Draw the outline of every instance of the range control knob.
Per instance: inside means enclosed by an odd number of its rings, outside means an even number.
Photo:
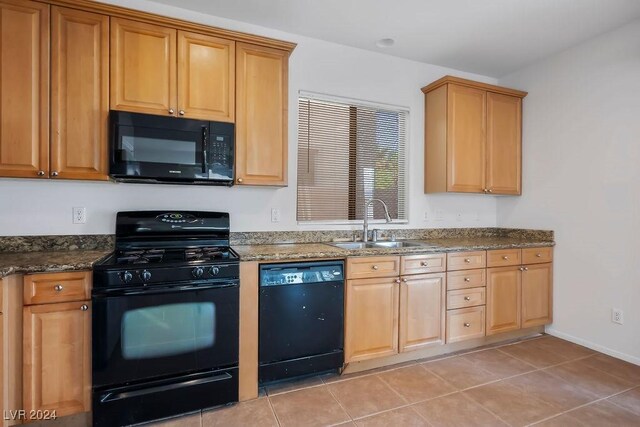
[[[214,266],[210,268],[209,273],[213,276],[218,275],[220,270],[219,268]]]
[[[121,273],[121,280],[125,283],[130,283],[133,278],[133,277],[132,273],[128,271],[123,271],[125,272]]]
[[[204,272],[204,269],[201,267],[197,267],[192,270],[192,274],[195,278],[199,278],[203,276]]]
[[[147,271],[148,270],[143,270],[141,274],[141,277],[144,282],[148,282],[151,278],[151,272]]]

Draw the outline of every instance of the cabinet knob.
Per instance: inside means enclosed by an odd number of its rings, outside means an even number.
[[[488,189],[486,188],[482,190],[484,191],[482,192],[487,193],[488,191]]]
[[[466,301],[470,301],[471,298],[469,296],[465,296],[464,299]]]
[[[465,277],[464,280],[466,282],[470,282],[471,279],[469,277]]]
[[[402,280],[401,278],[402,282],[406,282],[409,280],[406,278],[402,278]]]
[[[185,111],[183,110],[179,110],[179,115],[183,116],[185,115]]]
[[[398,284],[402,283],[400,282],[402,281],[398,278],[397,280],[396,278],[394,282]]]
[[[174,110],[170,108],[168,111],[169,114],[172,115],[174,114]]]
[[[508,256],[503,256],[503,258],[502,256],[503,260],[508,260]]]
[[[88,306],[85,304],[83,304],[80,308],[81,311],[86,311],[88,310]]]
[[[528,271],[528,268],[526,267],[524,267],[524,271]]]
[[[524,271],[524,267],[520,267],[519,269],[520,271]]]
[[[488,189],[488,193],[492,193],[494,191],[492,189]]]
[[[378,265],[373,265],[372,268],[374,270],[378,270],[379,269]]]
[[[471,259],[469,258],[465,258],[464,261],[466,263],[470,263],[471,261]]]
[[[37,173],[37,176],[43,176],[45,175],[45,171],[41,170],[40,169]]]
[[[466,328],[467,328],[471,326],[470,323],[464,323],[463,327],[464,326]]]
[[[424,267],[427,267],[428,266],[428,262],[426,261],[422,261],[420,265]]]
[[[240,183],[244,182],[243,181],[243,179],[241,178],[237,178],[237,182]]]
[[[54,286],[54,290],[57,292],[61,292],[63,290],[63,286],[61,284],[57,284]]]
[[[541,256],[542,258],[542,254],[540,253],[536,253],[536,257],[540,258]]]
[[[51,176],[54,177],[56,177],[60,174],[56,171],[52,171],[54,172],[51,172]]]

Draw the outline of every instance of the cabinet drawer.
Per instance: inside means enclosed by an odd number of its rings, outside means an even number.
[[[91,298],[90,292],[91,286],[91,271],[75,271],[73,272],[38,274],[26,275],[24,278],[24,305],[78,301],[87,300]]]
[[[447,309],[449,310],[485,305],[485,290],[484,286],[479,288],[474,288],[448,291],[447,296]]]
[[[450,343],[485,336],[485,306],[479,306],[479,307],[450,310],[447,313],[447,343]]]
[[[447,289],[450,290],[472,288],[486,286],[486,269],[477,269],[475,270],[466,270],[450,272],[447,273]]]
[[[382,257],[351,257],[347,259],[347,279],[353,279],[400,276],[400,256],[384,256]]]
[[[446,254],[429,254],[427,255],[419,255],[405,256],[401,257],[401,275],[414,274],[436,273],[444,272],[446,268]]]
[[[547,263],[552,262],[553,258],[553,247],[539,247],[537,248],[530,248],[522,249],[522,264],[528,264]]]
[[[521,249],[506,249],[502,250],[491,250],[487,251],[487,267],[497,267],[517,265],[521,265]]]
[[[447,258],[447,270],[451,271],[454,270],[463,270],[485,268],[486,266],[486,251],[475,251],[471,252],[448,253]]]

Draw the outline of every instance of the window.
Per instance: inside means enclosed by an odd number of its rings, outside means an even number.
[[[384,209],[380,203],[373,203],[365,213],[365,201],[374,198],[381,199],[387,204],[391,218],[398,221],[406,221],[406,148],[408,111],[384,106],[373,106],[351,102],[339,102],[302,95],[299,99],[298,154],[297,221],[302,222],[332,221],[337,222],[362,221],[365,214],[372,219],[384,219]]]

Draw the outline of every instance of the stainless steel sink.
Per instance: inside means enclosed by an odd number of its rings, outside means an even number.
[[[399,248],[414,247],[429,246],[428,244],[424,244],[419,242],[399,241],[380,241],[371,243],[372,247],[391,248]]]
[[[328,243],[329,245],[337,247],[342,249],[351,250],[370,248],[372,247],[370,242],[364,243],[366,242],[335,242],[333,243]]]
[[[328,244],[342,249],[353,250],[375,248],[397,248],[420,247],[428,247],[433,246],[427,243],[414,241],[379,241],[375,242],[338,242],[330,243]]]

